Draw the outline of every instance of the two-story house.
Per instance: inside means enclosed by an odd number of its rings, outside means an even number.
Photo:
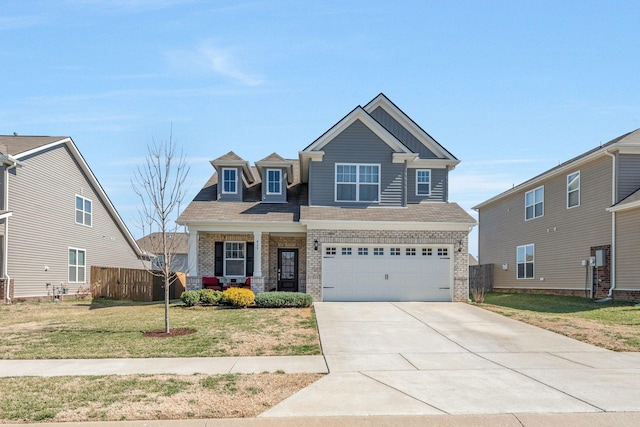
[[[50,296],[63,292],[74,293],[88,291],[90,282],[90,269],[91,265],[115,267],[141,268],[143,254],[71,138],[67,137],[21,136],[0,136],[0,262],[2,271],[0,300],[6,302]]]
[[[275,153],[251,165],[231,152],[212,161],[215,173],[177,220],[189,228],[190,287],[199,287],[202,277],[216,277],[224,284],[250,282],[255,293],[276,290],[306,292],[319,301],[459,301],[468,299],[468,233],[477,222],[456,204],[448,201],[448,174],[460,162],[382,94],[363,107],[358,106],[298,154],[298,159],[286,159]]]
[[[640,299],[640,131],[636,130],[597,147],[559,165],[474,207],[479,212],[479,264],[494,264],[494,289],[503,291],[514,290],[532,292],[562,293],[591,297]]]

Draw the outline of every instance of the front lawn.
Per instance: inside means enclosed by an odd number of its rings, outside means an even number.
[[[487,293],[483,304],[478,306],[524,322],[534,325],[592,344],[615,351],[640,351],[640,308],[632,303],[614,301],[603,303],[597,303],[586,298],[547,295],[500,293]]]
[[[170,320],[171,328],[197,329],[193,334],[166,338],[144,337],[143,332],[164,329],[164,303],[138,303],[97,299],[92,301],[78,301],[27,303],[0,306],[0,359],[114,358],[193,357],[292,355],[317,355],[321,354],[315,314],[312,308],[262,309],[233,309],[215,306],[186,308],[179,305],[172,305],[170,309]]]

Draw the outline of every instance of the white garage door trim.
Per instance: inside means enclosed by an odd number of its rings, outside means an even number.
[[[322,275],[323,301],[453,301],[454,253],[454,245],[392,244],[340,244],[322,244]]]

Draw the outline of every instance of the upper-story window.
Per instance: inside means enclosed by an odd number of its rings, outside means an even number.
[[[544,185],[533,190],[526,192],[525,197],[525,219],[528,220],[539,217],[544,215]]]
[[[91,200],[78,195],[76,195],[75,210],[75,221],[76,223],[88,226],[92,226],[92,202]]]
[[[422,196],[426,196],[430,195],[430,170],[424,170],[418,169],[420,170],[416,170],[416,195]]]
[[[282,188],[281,181],[282,171],[279,169],[267,169],[267,194],[282,194]]]
[[[567,208],[572,208],[580,205],[580,170],[571,174],[567,175]]]
[[[380,166],[367,164],[336,164],[336,184],[335,197],[336,201],[379,202],[380,184]]]
[[[232,193],[237,194],[237,169],[229,168],[222,168],[223,180],[223,193]]]
[[[517,246],[517,279],[530,279],[534,278],[534,245],[532,244]]]

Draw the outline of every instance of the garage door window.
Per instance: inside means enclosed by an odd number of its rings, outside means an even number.
[[[446,248],[438,248],[438,256],[448,256],[448,249]]]
[[[422,255],[425,256],[432,256],[432,248],[422,248]]]
[[[352,248],[348,247],[346,248],[342,248],[341,254],[344,255],[352,255]]]
[[[390,255],[393,256],[399,256],[401,255],[400,248],[390,248]]]
[[[336,255],[336,247],[327,247],[325,250],[325,255]]]
[[[414,248],[406,248],[406,256],[415,256],[416,254],[416,249]]]
[[[368,254],[368,248],[364,248],[360,247],[359,249],[358,247],[358,255],[363,256],[369,255]]]
[[[374,248],[373,251],[373,255],[376,256],[383,256],[384,254],[384,248]]]

